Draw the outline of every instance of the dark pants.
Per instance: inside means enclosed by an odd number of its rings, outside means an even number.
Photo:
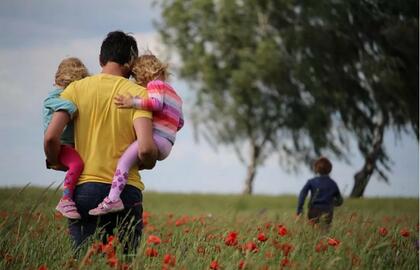
[[[124,211],[109,214],[98,217],[89,215],[88,211],[98,206],[109,193],[111,185],[109,184],[89,182],[77,186],[74,193],[74,200],[81,216],[81,220],[69,220],[69,231],[75,246],[76,250],[91,236],[93,235],[98,228],[103,241],[105,242],[108,235],[114,235],[114,230],[118,238],[124,245],[124,249],[125,253],[134,252],[139,243],[143,227],[142,216],[143,209],[142,204],[142,194],[140,190],[130,185],[126,185],[121,195],[121,198],[125,207]]]
[[[308,219],[313,223],[321,223],[329,226],[331,224],[333,217],[333,211],[329,209],[322,209],[314,207],[310,207],[308,213]]]

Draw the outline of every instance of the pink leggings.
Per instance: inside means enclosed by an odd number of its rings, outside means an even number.
[[[72,199],[74,190],[77,182],[84,168],[84,164],[80,156],[76,150],[72,147],[67,145],[61,145],[59,156],[59,162],[68,168],[64,181],[63,188],[63,199]]]
[[[128,179],[128,173],[131,167],[137,162],[138,158],[138,141],[134,141],[125,151],[119,160],[117,166],[113,179],[111,188],[110,192],[108,196],[111,201],[119,200],[120,195],[126,184]],[[169,140],[155,134],[154,133],[153,138],[155,143],[158,150],[158,160],[162,160],[166,158],[169,154],[172,148],[172,144]]]

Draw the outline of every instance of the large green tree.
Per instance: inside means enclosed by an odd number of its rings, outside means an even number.
[[[232,1],[198,0],[171,0],[162,2],[162,19],[159,26],[164,42],[174,49],[181,59],[180,76],[194,84],[195,102],[193,118],[197,130],[212,143],[233,146],[239,157],[248,167],[244,192],[250,194],[257,167],[272,153],[278,154],[283,165],[288,168],[301,164],[309,164],[312,158],[323,153],[332,154],[339,158],[346,152],[347,140],[343,140],[345,133],[350,132],[357,138],[361,152],[371,164],[360,181],[355,177],[355,196],[362,195],[371,174],[376,171],[386,179],[386,175],[377,165],[377,161],[387,169],[387,156],[382,143],[384,127],[393,127],[400,132],[410,125],[418,136],[418,90],[412,75],[418,73],[418,62],[414,61],[413,46],[418,45],[418,36],[407,38],[403,33],[412,33],[417,18],[410,9],[414,3],[394,4],[378,1],[294,1],[254,0]],[[393,39],[402,39],[406,42],[401,45],[395,45]],[[405,63],[401,53],[409,57]]]
[[[382,142],[386,129],[392,129],[398,134],[405,132],[413,133],[418,138],[418,111],[419,105],[418,76],[418,1],[361,1],[321,1],[315,4],[303,0],[300,5],[298,24],[302,30],[296,33],[297,39],[303,46],[296,45],[299,54],[303,47],[308,53],[302,53],[303,62],[313,70],[310,75],[304,71],[299,77],[311,89],[316,101],[325,94],[329,97],[322,104],[336,109],[347,129],[355,135],[361,153],[365,159],[364,165],[355,175],[355,183],[351,193],[352,198],[362,196],[372,174],[377,173],[381,179],[388,181],[386,172],[390,169],[389,158]],[[308,76],[314,79],[304,78]]]

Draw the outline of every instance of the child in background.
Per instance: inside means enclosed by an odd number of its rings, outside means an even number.
[[[333,211],[335,206],[340,206],[343,202],[343,200],[336,182],[329,177],[329,175],[332,169],[332,164],[327,158],[322,157],[314,162],[314,172],[320,175],[307,181],[299,195],[297,211],[297,215],[301,215],[303,211],[303,206],[309,190],[311,193],[311,197],[308,206],[308,219],[315,223],[319,223],[322,217],[322,221],[326,223],[327,227],[331,224],[333,216]]]
[[[153,138],[158,150],[158,160],[164,160],[169,154],[175,141],[176,133],[182,128],[184,123],[182,111],[182,101],[175,91],[166,81],[168,76],[167,65],[161,63],[157,57],[150,54],[140,56],[134,62],[132,68],[133,76],[138,84],[146,88],[148,93],[148,98],[144,99],[130,96],[115,96],[115,104],[120,108],[132,108],[153,111]],[[120,194],[124,188],[127,181],[129,169],[138,161],[138,143],[134,142],[125,151],[118,162],[115,174],[112,183],[110,193],[97,207],[89,211],[89,215],[102,215],[123,210],[124,206],[120,198]]]
[[[77,152],[74,148],[74,131],[73,122],[70,122],[63,131],[61,138],[61,147],[59,157],[59,162],[68,168],[63,185],[63,195],[55,209],[64,216],[71,219],[81,219],[80,215],[73,200],[73,192],[79,177],[83,170],[84,165],[82,160]],[[67,112],[73,119],[73,115],[76,111],[76,107],[70,102],[60,98],[60,94],[68,85],[74,81],[82,79],[88,76],[88,70],[78,58],[66,58],[59,65],[55,77],[55,84],[56,88],[48,94],[47,98],[43,101],[43,118],[44,132],[46,131],[54,113],[61,110]],[[47,168],[52,168],[54,167],[47,163]]]

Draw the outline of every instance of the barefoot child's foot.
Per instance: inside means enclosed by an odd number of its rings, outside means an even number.
[[[109,213],[116,212],[120,211],[124,209],[124,206],[121,200],[122,199],[115,200],[117,201],[111,201],[108,197],[104,197],[106,198],[99,204],[97,208],[91,209],[89,212],[90,215],[98,216],[99,215],[103,215]]]
[[[81,217],[77,210],[75,203],[75,202],[69,199],[61,199],[56,207],[56,210],[62,214],[65,217],[72,219],[81,219]]]

